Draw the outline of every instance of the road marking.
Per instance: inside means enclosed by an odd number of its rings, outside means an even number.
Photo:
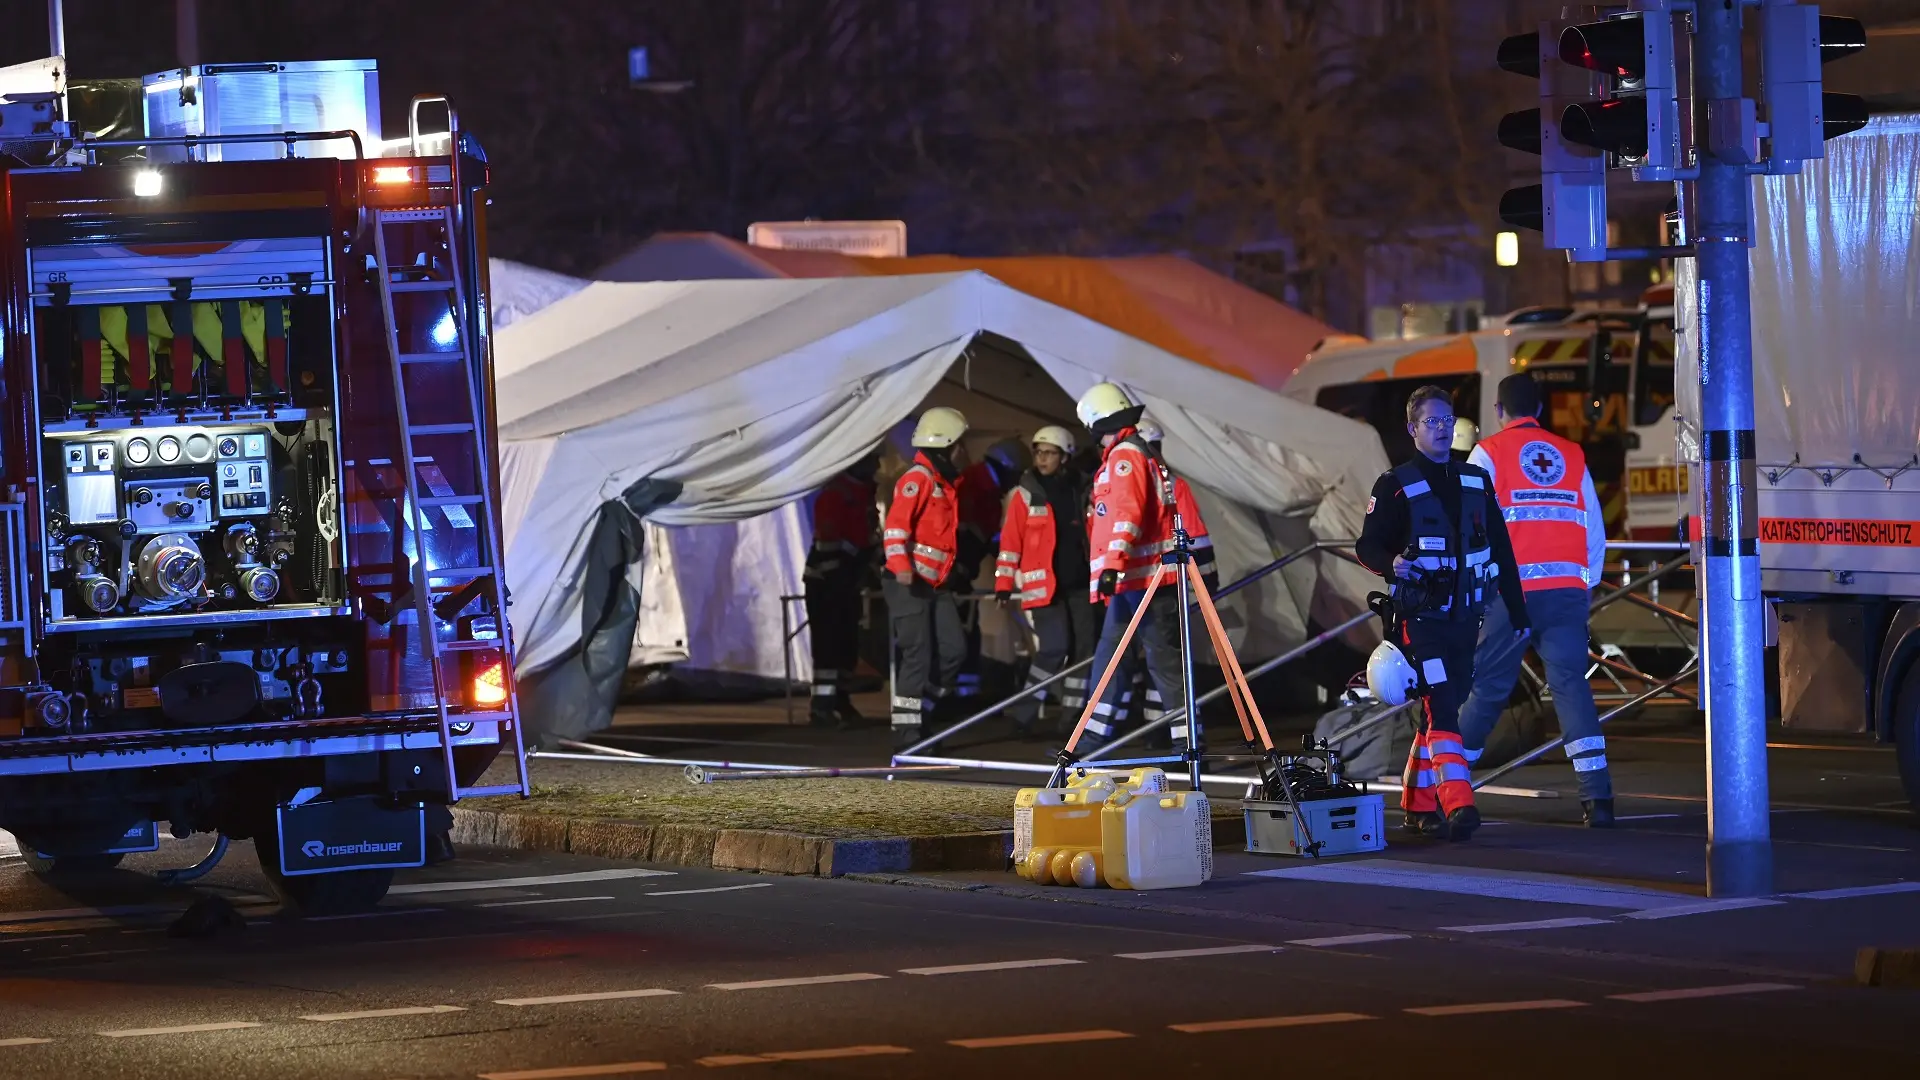
[[[322,922],[355,920],[402,915],[411,915],[427,913],[440,913],[446,909],[435,907],[399,907],[352,914],[305,917],[302,922]]]
[[[940,975],[991,972],[1010,970],[1084,964],[1082,960],[1062,958],[1044,958],[1040,959],[905,969],[901,969],[901,974],[935,976]]]
[[[721,887],[654,892],[643,894],[649,899],[657,897],[672,896],[694,895],[729,892],[772,887],[774,883],[766,882],[760,883]]]
[[[1083,1031],[1015,1036],[948,1040],[950,1045],[970,1049],[981,1049],[1098,1041],[1131,1038],[1131,1034],[1114,1030],[1089,1030]]]
[[[406,883],[389,888],[389,895],[408,895],[523,887],[539,885],[554,885],[669,876],[677,876],[676,872],[636,868],[619,868],[563,874],[475,880]]]
[[[767,1052],[757,1055],[719,1055],[697,1059],[698,1064],[709,1067],[719,1067],[787,1061],[811,1061],[907,1054],[913,1053],[909,1048],[886,1045],[862,1045],[855,1046],[794,1051]]]
[[[1675,819],[1684,816],[1678,813],[1656,813],[1652,814],[1646,814],[1619,816],[1614,817],[1616,821],[1635,821],[1665,819]]]
[[[626,1075],[635,1073],[664,1071],[668,1066],[663,1062],[629,1062],[614,1064],[552,1068],[479,1074],[479,1080],[567,1080],[567,1078],[612,1076]]]
[[[1374,859],[1338,864],[1305,866],[1253,871],[1247,875],[1284,880],[1363,885],[1612,909],[1638,910],[1692,903],[1694,898],[1639,887],[1601,883],[1582,878],[1552,874],[1486,870],[1468,867],[1453,867],[1442,870],[1418,863],[1385,859]]]
[[[1439,927],[1444,931],[1467,933],[1486,933],[1556,929],[1609,924],[1612,920],[1577,917],[1554,919],[1486,924],[1474,924]]]
[[[677,996],[679,992],[658,988],[561,995],[542,997],[503,999],[492,1002],[498,1005],[518,1007],[550,1005],[667,996]]]
[[[709,984],[707,988],[730,991],[750,990],[883,980],[889,976],[873,973],[850,973],[846,974],[729,983]]]
[[[1796,899],[1825,900],[1887,895],[1920,891],[1920,882],[1899,882],[1882,885],[1792,893],[1786,895]]]
[[[465,1011],[464,1007],[445,1005],[402,1007],[385,1009],[301,1016],[300,1019],[313,1022],[334,1022],[381,1018],[438,1014]]]
[[[1186,958],[1258,953],[1270,953],[1282,951],[1285,947],[1278,945],[1245,944],[1229,946],[1150,952],[1115,954],[1117,958],[1137,960],[1152,960]]]
[[[1697,999],[1746,994],[1800,989],[1798,985],[1773,983],[1751,983],[1706,987],[1610,995],[1611,1000],[1644,1003]]]
[[[0,1047],[7,1047],[46,1044],[54,1040],[45,1038],[19,1037],[15,1038],[0,1039]]]
[[[128,1029],[97,1032],[101,1036],[111,1038],[125,1038],[234,1030],[262,1027],[263,1024],[256,1022],[225,1022],[216,1023],[137,1029]]]
[[[1293,1015],[1169,1025],[1171,1030],[1193,1034],[1305,1026],[1378,1019],[1371,1015],[1347,1012]]]
[[[1308,947],[1330,947],[1404,940],[1409,940],[1412,935],[1397,933],[1365,933],[1361,934],[1291,940],[1286,944]]]
[[[483,903],[474,906],[480,908],[496,908],[595,901],[609,901],[617,898],[610,896],[584,896],[582,897],[567,897],[531,900]]]
[[[1530,1001],[1492,1002],[1458,1005],[1411,1008],[1404,1010],[1409,1013],[1432,1017],[1439,1017],[1521,1011],[1547,1010],[1583,1007],[1588,1003],[1563,999],[1540,999]]]
[[[1624,913],[1622,917],[1637,920],[1653,920],[1759,907],[1783,905],[1784,901],[1761,898],[1743,898],[1704,902],[1674,907]]]

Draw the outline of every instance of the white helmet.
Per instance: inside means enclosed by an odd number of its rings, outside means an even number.
[[[1096,430],[1101,422],[1126,411],[1139,408],[1122,387],[1109,382],[1102,382],[1093,386],[1079,398],[1076,409],[1078,420],[1090,430]]]
[[[1367,665],[1367,683],[1376,698],[1391,706],[1404,705],[1418,686],[1418,676],[1413,667],[1399,647],[1391,641],[1384,641],[1372,652]]]
[[[1075,439],[1067,429],[1056,425],[1048,425],[1042,427],[1035,432],[1030,441],[1033,446],[1046,445],[1053,446],[1070,458],[1075,451]]]
[[[1462,452],[1468,452],[1472,450],[1477,442],[1478,434],[1478,429],[1474,422],[1462,417],[1457,419],[1451,448],[1455,451]]]
[[[958,442],[968,429],[968,422],[962,413],[955,409],[947,407],[933,407],[922,414],[914,430],[910,444],[916,448],[947,448]]]
[[[1157,422],[1144,416],[1135,426],[1138,434],[1142,440],[1150,444],[1161,443],[1164,438],[1164,432]]]

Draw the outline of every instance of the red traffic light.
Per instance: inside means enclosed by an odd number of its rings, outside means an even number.
[[[1566,27],[1559,40],[1559,59],[1571,65],[1621,78],[1643,79],[1647,71],[1648,51],[1641,18],[1634,17]]]
[[[1643,96],[1578,103],[1568,106],[1561,119],[1561,133],[1569,141],[1623,157],[1640,158],[1648,154],[1647,101]]]

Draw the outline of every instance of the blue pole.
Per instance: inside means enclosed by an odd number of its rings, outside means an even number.
[[[1708,875],[1710,896],[1754,896],[1773,890],[1765,721],[1764,632],[1758,549],[1749,265],[1751,182],[1738,147],[1715,147],[1702,154],[1696,187],[1699,341],[1702,423],[1704,580],[1708,783]],[[1742,96],[1741,16],[1743,4],[1702,1],[1694,11],[1700,89],[1714,112],[1738,108]]]

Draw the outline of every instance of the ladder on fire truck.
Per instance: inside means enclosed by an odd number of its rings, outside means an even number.
[[[406,565],[418,623],[417,635],[431,668],[450,799],[530,792],[525,745],[514,684],[512,635],[507,620],[491,452],[484,439],[486,419],[475,383],[474,345],[465,324],[466,298],[460,271],[461,252],[452,207],[371,210],[375,260],[401,433],[406,527],[410,527],[415,551]],[[497,722],[503,749],[510,728],[516,783],[487,786],[461,787],[455,769],[454,728],[482,722]],[[408,352],[396,314],[396,296],[433,295],[452,317],[454,348],[446,351]],[[449,700],[462,689],[461,666],[464,654],[498,653],[504,710],[454,712]],[[451,493],[443,479],[423,490],[418,439],[456,440],[470,456],[475,491]],[[432,565],[427,556],[429,508],[448,513],[449,524],[463,512],[477,519],[472,565]],[[408,372],[420,365],[458,365],[462,398],[452,406],[436,397],[437,423],[421,423],[408,396]],[[423,246],[433,267],[395,265],[389,260],[389,229],[430,230],[434,241]],[[482,599],[494,621],[495,638],[472,640],[459,637],[458,614],[475,599]],[[396,559],[407,560],[401,540],[396,536]]]

